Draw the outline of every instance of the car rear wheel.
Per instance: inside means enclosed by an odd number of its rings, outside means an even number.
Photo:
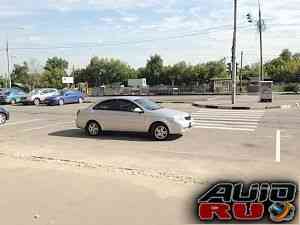
[[[91,136],[99,136],[101,132],[101,128],[99,124],[95,121],[90,121],[87,125],[86,129],[87,133]]]
[[[58,103],[60,106],[64,105],[64,100],[62,99],[61,98],[58,102]]]
[[[4,113],[0,113],[0,126],[4,125],[6,122],[6,115]]]
[[[155,140],[161,141],[166,140],[169,136],[169,131],[168,127],[164,124],[163,123],[159,123],[155,125],[154,125],[152,129],[152,135]]]
[[[34,105],[38,106],[40,104],[40,100],[37,98],[35,99],[34,100]]]

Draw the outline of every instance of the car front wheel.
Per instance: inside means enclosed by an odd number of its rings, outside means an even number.
[[[15,105],[16,104],[16,100],[14,99],[12,99],[11,102],[12,105]]]
[[[167,126],[164,124],[160,123],[155,125],[154,124],[152,131],[152,135],[155,140],[161,141],[166,140],[169,136],[169,130]]]
[[[87,125],[86,129],[87,133],[91,136],[99,136],[101,132],[101,128],[99,124],[95,121],[90,121]]]
[[[37,98],[35,99],[34,100],[34,105],[38,106],[40,104],[40,100]]]
[[[0,113],[0,126],[5,124],[6,122],[6,115],[2,113]]]

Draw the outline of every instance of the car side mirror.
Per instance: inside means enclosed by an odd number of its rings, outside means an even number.
[[[140,113],[140,114],[145,112],[140,108],[136,108],[132,111],[136,113]]]

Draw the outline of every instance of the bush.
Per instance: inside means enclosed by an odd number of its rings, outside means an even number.
[[[300,91],[300,87],[299,84],[295,83],[288,83],[290,84],[286,84],[283,89],[284,91],[289,92],[293,92],[298,93]]]

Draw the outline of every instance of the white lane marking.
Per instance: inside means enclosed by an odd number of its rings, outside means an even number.
[[[280,162],[281,161],[281,157],[280,153],[281,155],[281,149],[280,151],[281,145],[281,136],[280,138],[281,134],[281,131],[279,130],[277,130],[276,135],[276,162]]]
[[[245,111],[223,111],[215,110],[205,111],[201,110],[199,111],[195,111],[195,113],[210,113],[212,112],[216,113],[231,114],[242,114],[246,115],[251,114],[263,114],[266,112],[262,111],[256,111],[258,112],[252,111],[253,112]]]
[[[235,125],[243,124],[248,125],[257,125],[260,123],[256,122],[246,122],[230,121],[221,121],[205,120],[192,120],[193,123],[215,123],[220,124]]]
[[[221,124],[205,123],[195,123],[194,126],[215,126],[222,127],[237,128],[255,128],[258,126],[244,125],[231,125],[231,127],[228,127],[230,126],[225,124]]]
[[[252,132],[256,130],[260,122],[263,117],[265,112],[263,111],[252,110],[248,111],[228,110],[220,110],[209,109],[205,110],[200,110],[196,112],[192,113],[192,120],[194,128],[211,129],[227,130],[238,131],[248,131]]]
[[[204,114],[206,115],[202,114],[192,114],[192,117],[197,117],[201,118],[204,117],[219,118],[238,118],[253,119],[259,119],[263,117],[261,116],[242,116],[238,115],[240,116],[234,115],[212,115]]]
[[[258,122],[261,120],[257,119],[246,119],[240,118],[242,119],[236,118],[231,118],[233,119],[226,118],[222,119],[224,118],[208,118],[202,117],[204,118],[194,118],[192,119],[196,121],[207,120],[222,121],[238,121],[253,122]]]
[[[224,127],[218,127],[220,126],[216,127],[218,126],[214,127],[204,126],[194,126],[194,128],[208,129],[212,129],[227,130],[242,131],[247,131],[254,132],[255,130],[256,129],[241,128]]]
[[[261,112],[260,113],[264,112],[264,110],[227,110],[223,109],[225,110],[221,109],[200,109],[202,110],[197,110],[197,112],[207,111],[208,112],[214,111],[221,112],[226,112],[230,113],[234,112],[241,113],[248,113],[248,112],[252,113],[257,112],[257,113]]]
[[[63,123],[57,123],[50,125],[40,127],[36,127],[28,129],[23,130],[23,132],[29,132],[37,130],[45,129],[46,128],[53,127],[58,125],[73,124],[75,123],[73,122],[65,122]]]
[[[32,119],[34,120],[29,120],[17,122],[11,122],[7,123],[7,126],[11,126],[16,125],[29,123],[34,122],[41,121],[44,119]]]
[[[239,113],[225,113],[212,111],[210,112],[195,112],[192,114],[201,115],[221,115],[223,116],[230,115],[234,116],[232,115],[239,116],[264,116],[264,113],[246,113],[248,114],[241,113],[243,114]]]
[[[198,112],[193,112],[195,113],[202,114],[200,113],[206,114],[204,113],[209,114],[213,113],[215,114],[230,115],[264,115],[264,112],[254,113],[256,112],[250,113],[251,112],[245,113],[233,112],[229,113],[231,112],[227,112],[211,111],[204,111],[206,112],[200,111],[196,111]]]

